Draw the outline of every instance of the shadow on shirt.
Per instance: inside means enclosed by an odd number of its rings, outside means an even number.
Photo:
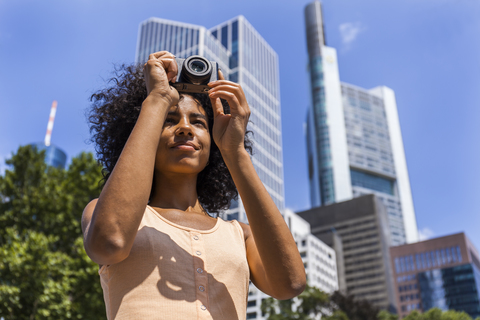
[[[216,280],[208,271],[216,267],[207,265],[199,256],[197,252],[187,252],[168,235],[154,228],[144,226],[138,232],[130,254],[126,259],[118,263],[107,267],[109,277],[108,282],[110,305],[109,319],[114,319],[118,317],[127,319],[133,315],[152,313],[158,314],[163,320],[162,313],[177,308],[175,312],[175,318],[180,319],[197,317],[197,313],[209,313],[212,319],[233,319],[239,317],[233,300],[225,284]],[[184,238],[184,246],[190,244]],[[211,318],[206,314],[205,319]],[[188,303],[174,303],[181,301]]]

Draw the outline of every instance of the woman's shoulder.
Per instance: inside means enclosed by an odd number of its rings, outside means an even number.
[[[224,223],[227,223],[231,225],[240,231],[243,235],[245,242],[251,235],[251,230],[249,225],[247,224],[234,219],[235,220],[224,220],[220,218],[216,218],[219,219]]]
[[[82,232],[84,233],[92,218],[92,216],[98,200],[98,198],[91,200],[86,206],[84,209],[82,216],[81,222]]]

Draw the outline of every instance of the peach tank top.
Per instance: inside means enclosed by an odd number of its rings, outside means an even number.
[[[249,280],[249,274],[243,230],[237,221],[225,221],[218,218],[215,226],[209,230],[197,230],[177,225],[165,219],[148,205],[138,230],[130,255],[124,260],[116,264],[101,267],[99,271],[107,312],[108,320],[139,319],[245,319]]]

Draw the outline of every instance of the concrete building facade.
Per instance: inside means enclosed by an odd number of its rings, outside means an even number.
[[[307,117],[307,147],[311,203],[312,207],[340,202],[366,194],[375,194],[384,203],[388,213],[387,218],[392,243],[396,245],[418,241],[417,227],[397,109],[395,95],[392,89],[382,86],[368,90],[340,81],[336,50],[325,45],[321,3],[315,0],[305,7],[305,23],[307,42],[311,101]]]
[[[480,316],[480,258],[477,250],[463,232],[451,235],[405,245],[390,248],[391,261],[395,271],[395,292],[400,318],[404,317],[413,310],[426,311],[435,307],[445,310],[465,311],[473,318]]]
[[[395,311],[396,307],[389,248],[391,242],[388,230],[387,212],[382,202],[375,195],[371,194],[358,197],[351,200],[314,208],[297,214],[311,224],[311,233],[328,245],[337,248],[336,252],[340,290],[369,301],[380,308]]]

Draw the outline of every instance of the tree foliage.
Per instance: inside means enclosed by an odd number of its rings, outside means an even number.
[[[83,246],[80,223],[81,214],[84,207],[91,199],[98,197],[100,190],[101,168],[90,153],[82,153],[73,159],[67,170],[47,166],[44,161],[44,154],[29,146],[21,147],[6,163],[9,167],[0,178],[0,253],[0,317],[6,319],[105,319],[105,309],[98,274],[98,265],[94,264],[86,255]]]
[[[349,320],[377,320],[377,316],[381,310],[366,300],[362,300],[354,297],[353,295],[345,295],[339,292],[340,291],[335,291],[331,297],[332,302],[341,310],[347,315]]]

